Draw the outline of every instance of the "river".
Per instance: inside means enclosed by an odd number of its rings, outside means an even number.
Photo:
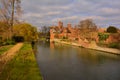
[[[44,79],[45,80],[120,80],[120,56],[103,52],[93,50],[82,48],[77,47],[68,45],[61,44],[55,43],[54,43],[41,42],[37,44],[37,48],[36,57],[40,70],[41,73]]]

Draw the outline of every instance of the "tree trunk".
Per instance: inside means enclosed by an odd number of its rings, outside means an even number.
[[[12,39],[13,34],[13,30],[14,18],[14,14],[15,4],[15,0],[12,0],[11,5],[12,3],[12,11],[11,16],[10,29],[10,39]]]

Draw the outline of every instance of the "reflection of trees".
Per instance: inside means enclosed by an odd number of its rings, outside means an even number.
[[[48,41],[39,41],[38,44],[39,45],[43,47],[48,48],[50,47],[50,42]]]

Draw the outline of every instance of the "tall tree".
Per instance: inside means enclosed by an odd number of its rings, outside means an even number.
[[[96,29],[97,29],[97,28],[96,24],[91,20],[93,19],[88,19],[81,21],[78,26],[80,29],[84,29],[88,30],[92,29],[90,30]]]
[[[109,26],[107,29],[107,32],[110,33],[117,33],[118,29],[117,28],[113,26]]]
[[[13,25],[14,21],[16,21],[20,15],[21,13],[21,0],[0,0],[0,20],[5,21],[12,25]]]
[[[95,23],[90,19],[86,19],[86,20],[81,21],[78,26],[79,30],[79,34],[82,39],[87,39],[91,41],[91,40],[95,40],[96,36],[97,36],[97,32],[95,31],[97,31],[97,27]]]
[[[19,17],[21,13],[21,0],[0,0],[0,20],[6,22],[8,24],[11,37],[12,37],[12,28],[15,22],[17,22]]]
[[[23,36],[25,40],[25,41],[29,41],[36,40],[38,39],[38,35],[37,28],[31,25],[32,24],[25,23],[21,23],[23,24],[18,24],[13,26],[14,34],[16,36]]]
[[[40,32],[41,34],[39,35],[46,37],[50,36],[50,27],[48,26],[43,26],[40,28]]]

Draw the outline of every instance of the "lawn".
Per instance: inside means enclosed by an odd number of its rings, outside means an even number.
[[[8,46],[4,46],[0,47],[0,55],[7,51],[8,50],[12,47],[14,46],[12,45],[6,45]]]
[[[34,54],[32,50],[32,48],[30,44],[27,43],[26,42],[23,46],[14,58],[15,59],[13,59],[9,62],[8,63],[5,67],[1,74],[0,75],[0,80],[42,80],[42,75],[41,77],[40,71],[37,64]]]

